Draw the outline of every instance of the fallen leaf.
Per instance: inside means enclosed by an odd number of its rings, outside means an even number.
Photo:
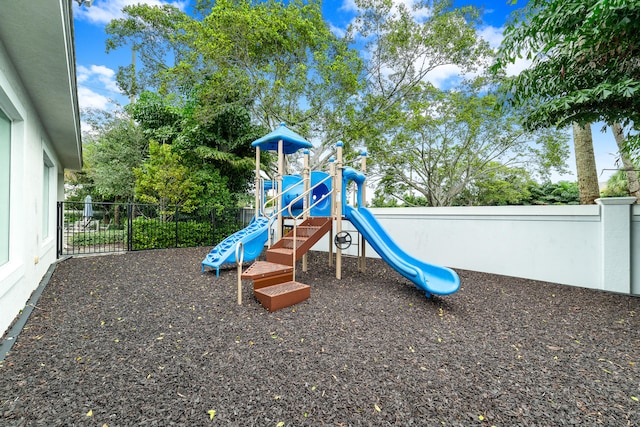
[[[209,414],[210,420],[213,420],[215,416],[216,412],[215,410],[211,409],[206,412]]]
[[[634,396],[631,396],[631,399],[637,402],[639,401],[638,397]]]
[[[381,408],[376,404],[374,404],[374,409],[379,412],[381,412]]]
[[[281,421],[282,422],[280,422],[275,426],[278,427],[282,427],[286,424],[285,423]]]
[[[86,414],[87,417],[92,417],[93,415],[93,414],[92,410],[89,410]]]

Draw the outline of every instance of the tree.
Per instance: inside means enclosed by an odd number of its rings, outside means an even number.
[[[493,204],[517,203],[517,197],[503,195],[501,199],[496,198],[496,185],[501,181],[514,191],[528,182],[528,177],[523,177],[521,170],[524,166],[541,177],[546,177],[553,168],[562,170],[567,156],[566,137],[560,132],[547,131],[534,134],[523,131],[515,117],[507,115],[498,109],[495,95],[485,93],[481,78],[474,82],[451,91],[441,91],[434,88],[423,87],[404,100],[405,112],[397,111],[397,122],[394,128],[387,128],[383,140],[370,142],[368,146],[373,163],[372,170],[381,176],[380,186],[384,193],[402,200],[404,194],[419,194],[425,198],[429,206],[447,206],[455,203],[476,204],[481,200]]]
[[[94,110],[86,110],[83,117],[90,124],[92,131],[84,134],[85,148],[85,165],[84,169],[89,177],[93,180],[95,192],[92,196],[100,195],[102,200],[113,201],[132,201],[134,196],[135,180],[133,168],[138,167],[144,160],[147,150],[147,140],[142,131],[126,113],[122,111],[111,112]]]
[[[620,161],[622,162],[626,176],[626,179],[628,194],[636,198],[637,199],[636,203],[640,202],[640,184],[638,180],[637,169],[632,160],[625,149],[626,144],[623,127],[619,123],[615,123],[612,125],[612,129],[620,154]]]
[[[580,195],[580,204],[595,204],[595,200],[600,196],[598,179],[593,144],[592,132],[590,124],[582,125],[574,122],[573,127],[574,148],[576,160],[576,170]]]
[[[499,69],[521,57],[532,59],[532,65],[506,83],[505,101],[525,113],[524,124],[528,129],[552,126],[564,127],[576,122],[581,125],[602,121],[611,124],[618,121],[624,125],[631,122],[640,124],[640,97],[636,96],[640,88],[640,64],[637,60],[640,50],[640,2],[624,0],[529,0],[525,8],[510,22],[505,31],[505,37],[499,49],[495,69]]]
[[[455,10],[450,0],[417,2],[412,10],[402,4],[395,6],[387,0],[357,0],[359,16],[344,38],[338,39],[323,20],[319,1],[259,2],[223,0],[217,2],[201,1],[197,3],[199,14],[194,18],[169,7],[159,9],[146,6],[125,7],[126,18],[114,21],[107,27],[109,51],[125,45],[133,46],[142,58],[142,66],[136,70],[136,83],[155,86],[161,94],[170,91],[182,95],[194,90],[214,109],[230,104],[247,108],[253,121],[270,129],[282,121],[317,145],[311,160],[312,168],[325,163],[336,141],[344,140],[347,159],[355,155],[350,146],[363,146],[393,124],[396,111],[402,109],[402,99],[421,84],[429,73],[442,66],[457,65],[464,72],[472,71],[489,53],[488,45],[476,34],[477,10],[470,7]],[[124,73],[127,78],[120,84],[129,88],[131,78]]]
[[[203,187],[212,189],[222,179],[232,196],[232,200],[218,199],[219,191],[203,191],[199,204],[216,205],[224,202],[235,206],[240,195],[245,192],[252,181],[255,161],[251,142],[264,134],[264,129],[251,123],[249,112],[240,106],[232,104],[221,105],[216,109],[206,105],[207,113],[202,113],[204,101],[195,92],[180,105],[172,103],[170,97],[146,91],[141,94],[137,102],[127,107],[147,137],[162,143],[171,145],[173,153],[179,156],[181,164],[189,168],[193,178]],[[265,155],[265,163],[268,164],[269,157]]]
[[[157,88],[160,94],[171,93],[187,99],[195,89],[201,99],[201,114],[214,115],[221,106],[232,105],[248,109],[252,120],[270,129],[283,121],[307,138],[325,134],[326,123],[358,90],[361,61],[356,51],[348,47],[346,42],[333,35],[322,16],[320,2],[295,0],[286,3],[272,0],[257,2],[246,0],[223,0],[214,2],[197,2],[199,13],[194,18],[169,6],[161,8],[142,5],[124,7],[126,18],[112,21],[106,29],[109,36],[107,47],[109,51],[128,44],[133,47],[142,59],[142,66],[135,70],[138,86]],[[121,88],[129,87],[132,75],[122,72]],[[215,111],[207,113],[207,104]]]
[[[508,167],[497,163],[489,165],[485,175],[480,179],[474,181],[460,194],[456,198],[453,203],[455,205],[468,206],[486,206],[519,205],[525,204],[529,199],[531,195],[529,189],[533,180],[527,170],[521,167]]]
[[[540,205],[544,205],[551,204],[555,205],[560,204],[571,204],[575,205],[579,204],[580,200],[578,185],[576,182],[561,181],[557,183],[553,183],[549,181],[542,184],[532,182],[529,188],[530,197],[525,204]]]
[[[144,203],[158,204],[160,213],[164,220],[175,211],[169,209],[169,205],[180,205],[183,212],[189,212],[197,207],[197,196],[203,189],[191,176],[189,169],[180,163],[180,157],[172,151],[171,146],[166,144],[162,145],[152,140],[149,145],[149,158],[138,168],[134,168],[136,179],[136,196],[138,200]]]
[[[619,170],[614,174],[607,180],[606,187],[603,189],[602,194],[603,197],[625,197],[629,196],[629,189],[626,173],[627,172],[623,170]]]
[[[552,126],[563,127],[573,123],[576,137],[576,157],[578,161],[590,158],[593,147],[589,148],[584,138],[589,136],[580,130],[591,123],[601,121],[611,124],[615,122],[640,123],[638,91],[640,87],[640,65],[636,59],[640,50],[640,3],[623,0],[530,0],[519,16],[515,17],[505,31],[505,37],[499,50],[494,71],[524,56],[533,61],[530,67],[505,83],[504,102],[523,113],[525,127],[529,129]],[[579,165],[578,177],[582,202],[592,202],[598,189],[593,178],[592,165],[585,169]],[[633,142],[638,148],[638,141],[634,134],[628,134],[629,150],[633,150]],[[580,170],[588,170],[588,176],[582,176]]]
[[[456,66],[462,74],[482,68],[491,53],[486,42],[479,37],[476,30],[478,11],[474,7],[453,8],[450,0],[418,2],[410,9],[405,3],[382,0],[355,0],[359,13],[348,35],[362,45],[362,55],[364,63],[363,86],[357,98],[351,99],[343,120],[339,124],[343,131],[342,138],[347,145],[367,146],[371,142],[382,145],[386,139],[385,132],[396,127],[403,118],[407,100],[431,91],[431,86],[426,84],[429,74],[441,67]]]

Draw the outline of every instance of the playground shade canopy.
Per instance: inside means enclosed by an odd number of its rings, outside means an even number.
[[[291,130],[283,123],[278,127],[266,135],[256,140],[252,144],[253,147],[260,147],[261,150],[272,151],[278,151],[278,142],[282,140],[283,142],[283,150],[284,154],[292,154],[303,148],[311,148],[314,146],[302,137],[302,136]]]

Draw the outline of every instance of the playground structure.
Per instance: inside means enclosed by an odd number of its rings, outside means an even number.
[[[216,275],[223,264],[236,264],[238,271],[238,304],[242,304],[241,293],[241,280],[252,280],[256,297],[270,312],[299,303],[310,297],[310,286],[296,281],[296,262],[302,258],[302,271],[307,271],[306,253],[325,235],[329,234],[329,265],[334,259],[332,242],[336,247],[335,260],[336,278],[341,279],[342,253],[351,243],[351,235],[343,230],[341,222],[348,219],[362,237],[358,246],[359,268],[364,271],[366,258],[364,240],[394,269],[411,281],[429,297],[433,294],[446,295],[456,292],[460,285],[459,277],[452,269],[424,262],[406,253],[395,243],[375,217],[365,206],[366,152],[361,157],[361,172],[343,165],[342,142],[336,143],[336,158],[329,161],[329,172],[309,170],[309,151],[311,143],[281,124],[278,128],[252,143],[256,149],[255,190],[255,209],[254,218],[249,226],[231,235],[215,246],[202,262],[202,272],[208,267],[216,269]],[[275,181],[266,181],[261,177],[260,162],[261,151],[276,151],[278,156],[278,166]],[[305,156],[302,175],[284,175],[285,156],[302,150]],[[356,206],[350,206],[347,200],[347,188],[352,181],[356,184]],[[266,260],[256,261],[267,245]],[[255,262],[242,273],[243,262]],[[276,193],[267,198],[268,191]],[[284,234],[285,226],[290,230]]]

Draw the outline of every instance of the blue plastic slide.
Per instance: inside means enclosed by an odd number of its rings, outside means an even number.
[[[406,253],[393,241],[370,211],[363,207],[357,209],[345,204],[345,216],[363,236],[366,240],[387,263],[402,275],[413,282],[418,288],[424,290],[428,298],[431,294],[446,295],[456,292],[460,286],[460,280],[456,272],[448,268],[427,263],[419,260]]]
[[[265,244],[268,238],[268,218],[264,217],[260,217],[255,219],[245,228],[231,235],[215,246],[202,262],[202,272],[204,273],[206,266],[216,269],[216,275],[219,275],[219,269],[221,265],[236,262],[236,250],[238,242],[242,242],[244,251],[243,261],[250,262],[254,260],[262,253]]]

